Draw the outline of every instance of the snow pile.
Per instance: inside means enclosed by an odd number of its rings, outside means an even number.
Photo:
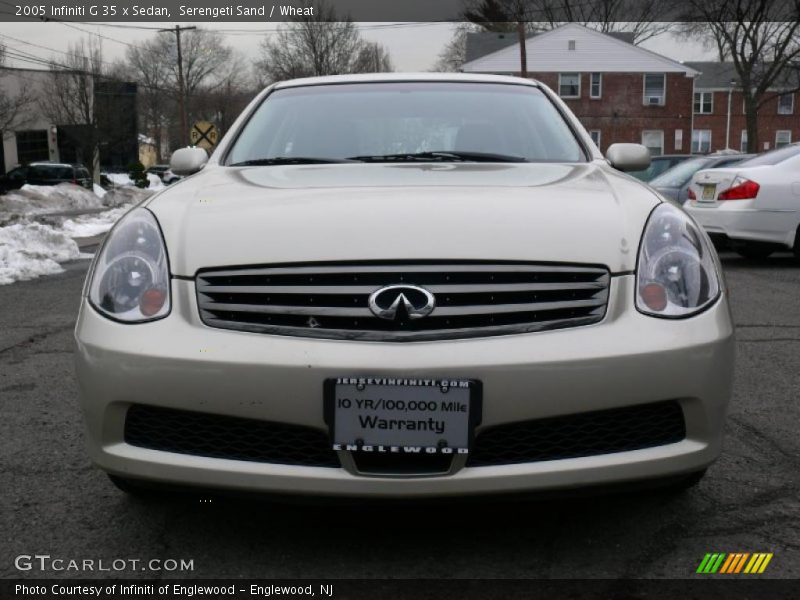
[[[66,219],[61,226],[61,230],[69,236],[75,238],[92,237],[109,231],[116,221],[131,209],[131,205],[126,205],[96,214],[90,214],[78,216],[73,219]]]
[[[127,173],[104,173],[114,186],[125,187],[135,187],[134,183]],[[158,175],[151,173],[146,173],[148,181],[148,189],[154,191],[159,190],[165,187]]]
[[[105,173],[106,177],[116,186],[134,186],[133,180],[129,177],[127,173]]]
[[[100,198],[104,198],[107,193],[107,191],[103,188],[97,184],[93,184],[93,191],[96,196]]]
[[[68,234],[38,223],[19,223],[6,227],[0,228],[0,285],[9,284],[19,280],[28,280],[44,275],[56,274],[64,271],[58,263],[80,258],[81,254],[77,244]]]
[[[54,186],[42,186],[24,185],[21,189],[12,191],[0,197],[0,224],[14,216],[39,214],[73,210],[97,209],[104,207],[102,199],[93,192],[79,186],[68,183],[64,183]]]
[[[113,208],[138,203],[147,198],[153,194],[152,190],[141,189],[134,186],[128,186],[126,187],[117,187],[107,192],[103,199],[103,204],[107,207]]]
[[[153,190],[159,190],[164,188],[165,186],[161,179],[157,175],[152,173],[148,173],[147,176],[149,182],[148,189]]]

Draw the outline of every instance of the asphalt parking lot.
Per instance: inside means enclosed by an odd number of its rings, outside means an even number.
[[[72,366],[72,330],[87,261],[66,264],[66,273],[0,288],[0,577],[136,577],[139,573],[19,572],[14,565],[16,555],[37,553],[70,559],[169,558],[194,560],[192,573],[147,573],[148,577],[257,577],[540,578],[690,578],[706,552],[771,552],[775,555],[764,577],[800,578],[800,264],[784,253],[756,263],[725,252],[723,258],[738,334],[737,373],[724,454],[695,489],[678,495],[643,493],[552,501],[355,509],[340,506],[275,504],[270,502],[185,499],[146,503],[126,497],[87,461]]]

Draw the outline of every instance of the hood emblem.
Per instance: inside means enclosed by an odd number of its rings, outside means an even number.
[[[371,311],[376,317],[388,320],[394,320],[405,313],[409,319],[418,319],[430,315],[436,304],[434,295],[424,288],[413,285],[389,285],[375,291],[369,297],[368,304]]]

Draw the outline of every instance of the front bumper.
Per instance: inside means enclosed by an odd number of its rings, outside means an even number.
[[[766,242],[784,245],[790,248],[793,246],[800,213],[791,210],[767,209],[756,208],[755,200],[740,200],[706,203],[690,200],[683,207],[709,234],[723,235],[733,240]]]
[[[638,313],[633,306],[634,276],[612,277],[606,318],[596,325],[544,332],[462,340],[403,343],[322,340],[237,332],[211,328],[200,323],[192,281],[173,280],[173,311],[167,318],[149,324],[124,325],[107,320],[84,302],[76,329],[78,378],[91,458],[104,470],[121,476],[171,483],[245,491],[376,497],[419,497],[532,491],[617,483],[694,472],[707,466],[720,454],[725,410],[731,391],[734,352],[733,331],[725,297],[703,313],[686,320],[655,319]],[[125,413],[131,404],[144,404],[314,427],[325,430],[322,396],[324,379],[343,375],[433,378],[448,377],[481,380],[483,388],[483,419],[480,427],[676,399],[682,407],[686,424],[686,439],[662,446],[610,454],[510,465],[455,468],[445,476],[366,476],[355,471],[352,461],[343,456],[344,468],[303,467],[202,457],[140,448],[124,442]]]

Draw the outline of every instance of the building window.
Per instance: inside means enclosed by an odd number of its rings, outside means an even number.
[[[794,96],[793,92],[788,94],[784,94],[778,97],[778,114],[787,115],[793,114],[794,102]]]
[[[579,73],[559,73],[559,95],[563,98],[576,98],[580,97],[581,79]]]
[[[18,162],[22,164],[40,160],[49,160],[48,134],[47,130],[33,130],[29,131],[22,131],[16,132],[17,158]]]
[[[576,41],[574,40],[568,40],[568,50],[573,51],[576,49]]]
[[[602,98],[602,73],[590,73],[590,98]]]
[[[597,147],[600,148],[601,142],[601,131],[599,130],[592,130],[589,132],[592,140]]]
[[[777,130],[776,134],[775,149],[791,144],[791,130]]]
[[[644,75],[644,94],[643,103],[646,105],[665,105],[665,83],[666,75],[662,73],[658,74],[649,73]]]
[[[691,152],[693,153],[708,154],[711,150],[711,130],[694,130],[692,133],[692,145]]]
[[[713,92],[695,92],[694,97],[694,114],[713,114]]]
[[[642,145],[646,146],[650,152],[651,156],[658,156],[663,154],[664,146],[664,134],[662,130],[646,130],[642,132]]]
[[[675,129],[674,147],[676,151],[682,150],[683,142],[683,129]]]
[[[741,130],[741,134],[740,151],[744,153],[748,152],[747,151],[748,145],[748,134],[746,129],[742,129],[744,130]]]

